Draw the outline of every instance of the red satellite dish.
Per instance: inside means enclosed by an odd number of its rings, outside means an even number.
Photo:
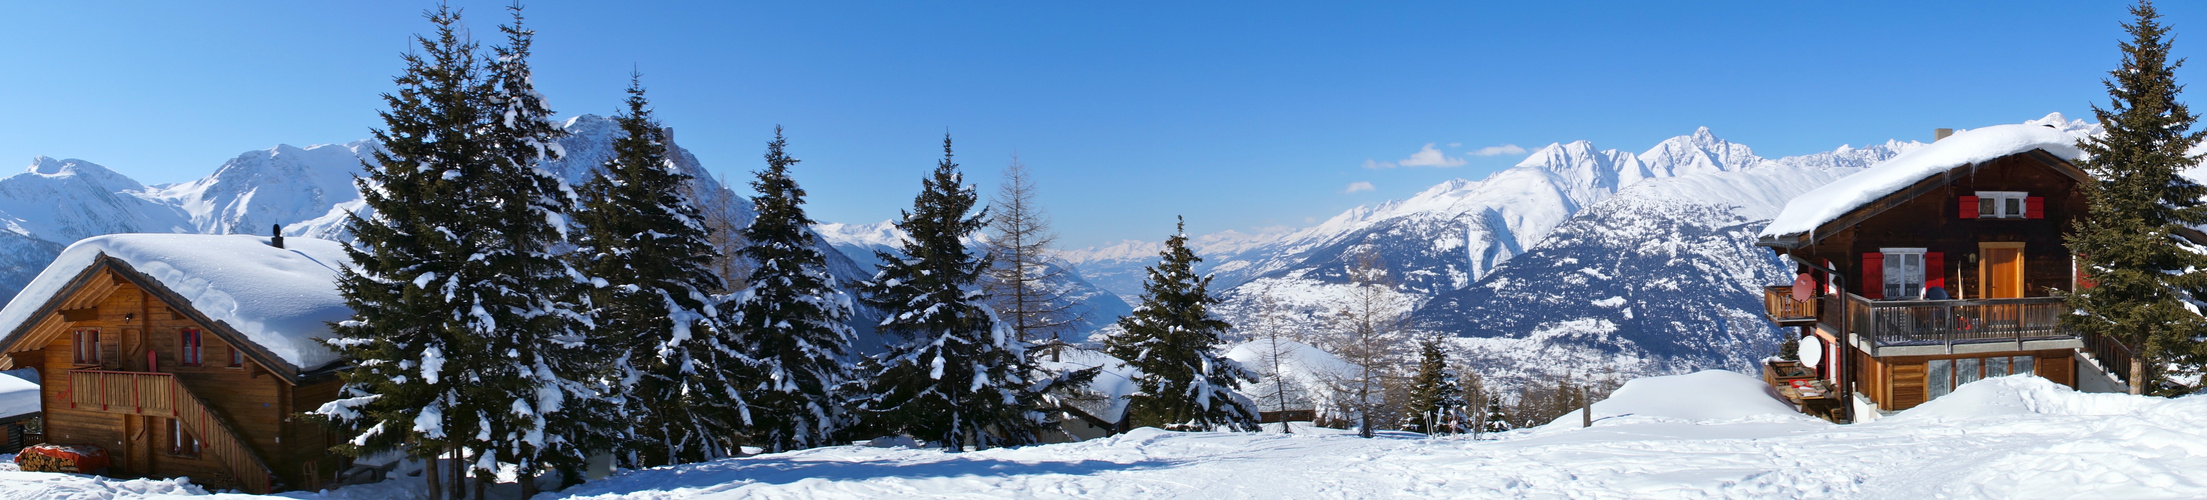
[[[1794,281],[1791,294],[1793,299],[1798,302],[1806,302],[1812,299],[1815,294],[1816,282],[1810,274],[1806,273],[1799,273]]]

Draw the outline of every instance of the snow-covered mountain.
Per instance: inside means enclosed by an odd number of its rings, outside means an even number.
[[[1059,293],[1071,303],[1071,312],[1078,317],[1070,338],[1076,339],[1087,338],[1087,333],[1113,323],[1116,319],[1132,312],[1132,307],[1119,295],[1085,280],[1078,269],[1070,269],[1065,272],[1055,272],[1068,264],[1054,263],[1051,272],[1060,279],[1055,284]],[[901,256],[901,246],[907,235],[890,220],[868,224],[824,223],[813,226],[815,233],[854,262],[868,276],[883,263],[877,256],[877,251]],[[976,240],[967,242],[975,245],[981,242]]]
[[[190,182],[150,187],[91,162],[40,157],[24,172],[0,180],[0,300],[10,299],[69,243],[90,236],[125,232],[230,233],[264,234],[279,225],[287,235],[342,240],[345,214],[365,207],[352,181],[377,146],[370,140],[337,145],[319,145],[303,148],[281,145],[265,150],[246,152],[218,166],[213,174]],[[575,186],[587,181],[612,153],[611,142],[622,133],[612,118],[581,114],[562,124],[570,135],[559,141],[567,156],[545,167]],[[727,191],[689,151],[670,140],[669,146],[676,165],[692,176],[694,193],[725,193],[712,199],[725,203],[746,223],[752,214],[748,198]],[[819,248],[828,257],[830,273],[848,285],[871,275],[823,240]],[[853,322],[862,337],[870,337],[878,316],[862,307]]]

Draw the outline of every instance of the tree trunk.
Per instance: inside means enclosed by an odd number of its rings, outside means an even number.
[[[2130,361],[2129,393],[2133,395],[2142,395],[2145,382],[2145,369],[2143,361],[2134,356]]]
[[[443,489],[441,484],[438,458],[442,453],[429,456],[424,468],[424,473],[428,500],[443,500]]]

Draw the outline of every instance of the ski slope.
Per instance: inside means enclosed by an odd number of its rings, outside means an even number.
[[[1870,423],[1841,426],[1801,417],[1766,395],[1760,380],[1731,372],[1709,371],[1687,375],[1637,379],[1595,406],[1595,426],[1582,429],[1575,413],[1546,426],[1475,438],[1391,433],[1363,440],[1345,431],[1299,428],[1296,433],[1179,433],[1148,429],[1086,442],[956,453],[906,448],[833,447],[637,471],[537,497],[591,499],[760,498],[2200,498],[2207,494],[2207,417],[2207,396],[2167,399],[2082,393],[2027,375],[1983,380],[1924,406]],[[0,472],[0,498],[31,498],[66,492],[80,498],[172,497],[198,494],[197,488],[161,480],[113,480],[70,475]],[[414,494],[419,477],[322,493],[283,494],[295,498],[381,498]]]

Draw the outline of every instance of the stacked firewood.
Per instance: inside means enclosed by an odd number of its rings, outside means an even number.
[[[42,444],[22,449],[16,456],[16,463],[22,471],[96,473],[108,467],[108,456],[104,449],[95,446]]]

